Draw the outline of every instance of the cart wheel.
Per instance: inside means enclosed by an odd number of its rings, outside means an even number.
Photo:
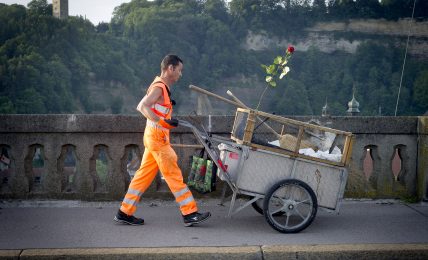
[[[263,208],[263,199],[260,199],[256,201],[251,204],[252,206],[259,214],[264,215]],[[274,216],[280,216],[286,213],[283,211],[279,211],[274,214]]]
[[[264,216],[271,227],[280,232],[285,233],[296,233],[301,231],[308,227],[315,218],[317,211],[317,199],[312,189],[305,183],[299,180],[293,179],[288,179],[280,182],[271,187],[267,193],[264,200],[263,207],[265,213]],[[285,213],[281,216],[275,215],[279,212]]]

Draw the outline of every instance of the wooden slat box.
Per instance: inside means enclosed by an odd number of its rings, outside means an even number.
[[[249,146],[255,149],[261,149],[287,155],[325,163],[338,166],[347,166],[352,150],[352,141],[353,137],[352,133],[303,122],[259,111],[248,109],[238,108],[236,112],[234,124],[231,137],[235,142]]]

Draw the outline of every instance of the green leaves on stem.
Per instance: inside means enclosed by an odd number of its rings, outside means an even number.
[[[270,66],[262,64],[261,66],[265,69],[267,75],[265,78],[266,83],[268,84],[264,90],[259,100],[256,110],[258,110],[260,106],[261,102],[262,99],[268,87],[269,86],[274,87],[278,86],[277,85],[275,78],[282,79],[290,70],[290,69],[287,65],[288,61],[291,57],[291,55],[294,51],[294,47],[290,45],[286,50],[284,56],[277,56],[274,60],[273,64],[269,65]]]
[[[294,47],[290,46],[289,46],[286,51],[284,56],[278,56],[274,59],[273,64],[269,65],[265,65],[263,64],[261,65],[262,67],[265,71],[267,75],[265,79],[266,83],[272,87],[277,87],[276,78],[281,79],[290,71],[290,67],[286,66],[288,62],[291,57],[291,55],[294,51]]]

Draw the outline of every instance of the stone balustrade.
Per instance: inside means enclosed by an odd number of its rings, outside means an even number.
[[[120,200],[126,191],[129,182],[139,165],[140,159],[144,151],[143,139],[145,120],[138,116],[112,115],[0,115],[0,147],[1,151],[0,172],[0,197],[4,199],[28,199],[32,198],[51,199],[106,200]],[[315,120],[325,126],[351,132],[355,135],[345,196],[352,198],[386,198],[427,199],[428,153],[428,117],[293,117],[302,121]],[[200,152],[200,146],[190,130],[182,126],[171,131],[171,139],[179,159],[179,163],[185,179],[190,169],[190,156]],[[212,133],[229,138],[234,116],[212,116]],[[144,196],[151,197],[171,197],[160,173]],[[195,117],[191,119],[194,124],[207,123],[208,117]],[[219,196],[223,183],[218,182],[217,191],[204,196]]]

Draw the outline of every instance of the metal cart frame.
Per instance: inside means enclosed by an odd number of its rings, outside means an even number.
[[[346,150],[346,157],[339,163],[327,163],[323,160],[311,159],[310,157],[297,155],[292,152],[279,153],[274,149],[265,149],[257,145],[234,138],[228,139],[223,137],[210,135],[203,128],[203,132],[187,121],[180,120],[180,125],[190,128],[198,141],[205,149],[209,156],[218,167],[217,175],[228,184],[232,192],[231,201],[227,217],[230,217],[247,207],[251,205],[260,213],[264,215],[268,223],[276,230],[283,233],[294,233],[299,232],[309,226],[316,216],[318,206],[331,211],[338,212],[344,192],[348,174],[345,165],[350,155]],[[231,173],[225,166],[225,161],[230,153],[238,154],[239,159],[236,163],[235,168]],[[245,195],[251,197],[247,202],[235,209],[235,205],[238,195]],[[259,174],[266,166],[277,170]],[[224,148],[218,152],[214,147],[214,143],[219,143]],[[247,138],[253,134],[246,130],[245,137]],[[251,112],[247,110],[239,108],[238,111]],[[300,126],[305,127],[305,123],[298,122]],[[254,125],[246,126],[254,129]]]

